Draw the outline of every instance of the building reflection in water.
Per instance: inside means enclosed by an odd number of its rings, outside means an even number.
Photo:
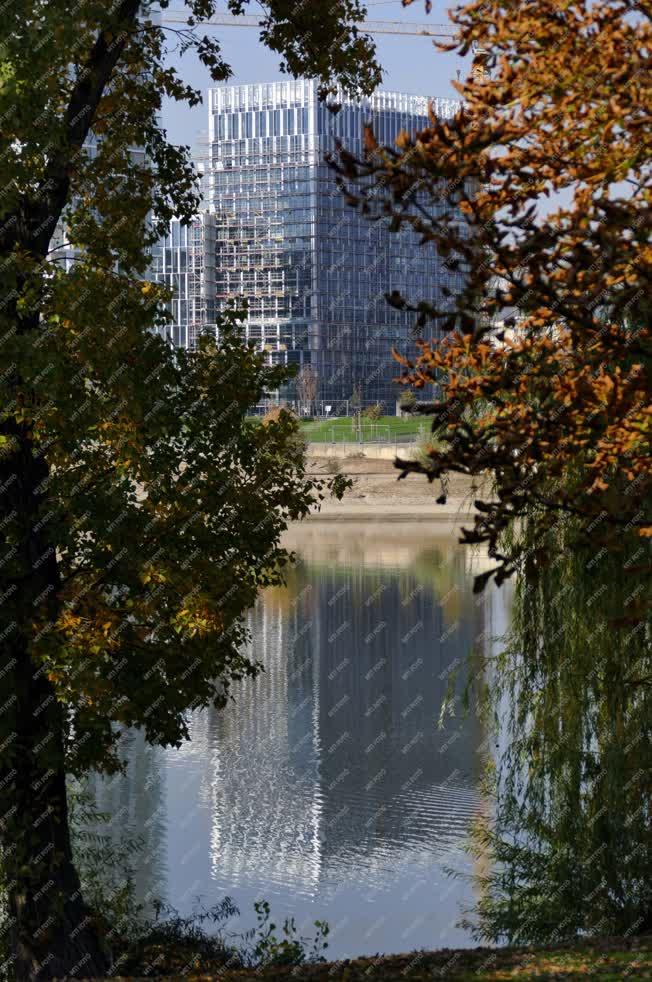
[[[98,810],[108,817],[108,823],[101,822],[96,831],[108,838],[117,855],[122,855],[125,843],[139,841],[138,848],[125,859],[133,873],[135,895],[152,913],[151,901],[166,899],[167,809],[165,782],[166,755],[162,749],[148,744],[142,731],[126,730],[121,739],[121,756],[126,765],[124,771],[108,777],[93,775],[85,782],[86,789],[93,794]]]
[[[228,710],[199,712],[191,722],[192,742],[166,755],[169,852],[169,897],[174,905],[186,910],[195,896],[212,903],[229,893],[242,908],[244,925],[253,923],[252,900],[268,898],[276,917],[294,913],[299,924],[325,916],[334,928],[333,956],[468,942],[455,925],[469,888],[445,876],[444,865],[460,865],[459,853],[470,821],[482,803],[475,788],[483,737],[478,721],[463,714],[460,703],[469,653],[498,630],[496,595],[472,596],[471,554],[456,546],[453,534],[428,543],[422,528],[331,527],[308,525],[294,533],[288,544],[300,555],[287,589],[267,590],[249,616],[253,656],[266,667],[259,679],[242,681]],[[437,725],[445,696],[455,699],[456,717]]]

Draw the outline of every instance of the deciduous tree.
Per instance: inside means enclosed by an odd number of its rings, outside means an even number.
[[[623,576],[623,555],[603,548],[591,555],[575,547],[574,517],[562,513],[546,537],[555,562],[543,564],[533,549],[514,588],[509,631],[498,649],[478,659],[475,669],[488,725],[497,743],[487,768],[488,789],[496,801],[489,814],[478,818],[468,847],[475,860],[473,916],[468,926],[480,939],[513,944],[553,943],[583,935],[612,936],[649,933],[652,925],[652,829],[649,818],[652,741],[652,647],[642,623],[614,631],[614,624],[649,586],[636,555],[641,545],[633,539],[624,545],[626,567],[640,571]],[[529,547],[535,524],[528,518],[518,534]]]
[[[464,532],[466,543],[486,543],[496,563],[491,572],[498,582],[515,570],[523,558],[523,541],[500,547],[504,531],[533,508],[540,541],[561,512],[576,517],[577,542],[590,541],[618,551],[623,534],[638,537],[646,563],[652,530],[650,278],[652,272],[650,154],[652,6],[632,0],[477,0],[457,7],[451,16],[458,28],[457,49],[462,55],[477,45],[486,72],[475,71],[458,87],[463,100],[459,112],[449,122],[435,118],[416,136],[401,135],[397,148],[382,148],[369,129],[363,160],[342,151],[337,166],[351,203],[371,218],[389,218],[393,230],[410,227],[427,249],[435,249],[463,279],[461,294],[434,303],[430,298],[389,297],[396,306],[413,310],[419,326],[436,325],[435,340],[423,340],[417,360],[403,363],[402,382],[420,389],[440,376],[446,379],[442,399],[416,408],[434,417],[433,426],[442,440],[425,468],[430,479],[450,470],[472,475],[491,470],[495,476],[494,500],[479,501],[475,527]],[[404,474],[425,469],[421,462],[396,461]],[[630,618],[641,616],[640,600],[628,608]],[[497,328],[507,306],[515,313]]]
[[[309,412],[312,410],[319,390],[319,377],[315,369],[309,365],[305,365],[299,372],[297,378],[297,395],[303,407],[307,408]]]
[[[66,803],[66,771],[113,764],[117,724],[143,727],[149,740],[174,745],[186,735],[185,713],[192,707],[225,702],[231,681],[256,670],[241,649],[245,636],[241,615],[263,584],[278,581],[285,558],[278,536],[287,522],[305,514],[317,489],[304,479],[301,456],[286,453],[295,427],[287,416],[263,428],[244,422],[248,407],[284,378],[239,341],[228,317],[219,344],[205,338],[197,352],[175,354],[152,331],[165,322],[161,292],[145,280],[149,248],[174,214],[189,220],[198,204],[187,148],[169,144],[158,116],[164,96],[194,104],[201,98],[166,61],[166,30],[152,21],[149,0],[23,0],[3,5],[0,53],[0,670],[4,696],[0,717],[1,836],[9,916],[4,926],[13,943],[10,969],[21,979],[103,975],[110,962],[92,914],[84,904],[71,856]],[[261,21],[261,40],[280,55],[287,70],[370,89],[380,78],[370,42],[353,27],[363,16],[357,0],[332,0],[317,5],[271,0]],[[231,74],[217,42],[202,35],[201,25],[217,8],[213,0],[187,0],[188,27],[174,33],[182,48],[193,45],[217,82]],[[52,238],[63,221],[74,252],[65,259]],[[244,0],[228,0],[236,16],[249,6]]]

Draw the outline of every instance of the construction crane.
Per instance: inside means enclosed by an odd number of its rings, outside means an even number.
[[[429,38],[452,38],[456,35],[449,25],[443,24],[423,24],[398,21],[387,21],[371,20],[362,22],[358,25],[361,32],[374,35],[417,36]],[[246,15],[234,16],[217,14],[197,26],[204,28],[220,28],[224,27],[257,28],[261,27],[264,22],[256,15]],[[187,24],[187,20],[184,16],[166,10],[162,16],[163,24]]]
[[[430,23],[412,23],[408,21],[368,20],[359,24],[360,31],[367,34],[412,37],[421,37],[433,39],[434,45],[438,39],[453,39],[457,33],[447,24]],[[257,15],[241,15],[237,17],[225,14],[217,14],[200,24],[201,28],[260,28],[263,23]],[[486,76],[486,51],[474,42],[471,50],[474,56],[473,76],[477,78]],[[167,10],[162,16],[163,24],[173,24],[188,25],[185,16]]]

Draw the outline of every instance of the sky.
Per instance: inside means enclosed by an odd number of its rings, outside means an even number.
[[[382,88],[427,96],[458,97],[451,84],[457,77],[458,70],[464,76],[468,70],[470,59],[447,53],[438,52],[431,39],[414,36],[376,35],[377,55],[384,72]],[[208,30],[221,41],[223,54],[234,70],[230,84],[281,80],[288,77],[280,71],[278,57],[263,46],[255,28],[224,28]],[[173,143],[189,145],[201,157],[201,139],[208,127],[205,95],[203,104],[193,109],[166,99],[163,110],[163,119],[169,138]],[[371,20],[397,21],[431,25],[447,23],[451,0],[433,0],[432,13],[426,15],[423,2],[416,2],[404,10],[400,0],[367,0],[367,18]],[[180,57],[170,34],[170,60],[184,80],[204,93],[212,83],[208,72],[201,64],[193,50]],[[249,13],[256,14],[256,4],[252,1]],[[217,5],[226,12],[224,0]]]

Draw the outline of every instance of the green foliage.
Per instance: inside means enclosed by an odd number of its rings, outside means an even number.
[[[34,425],[32,443],[36,453],[46,446],[52,470],[38,510],[57,549],[61,581],[55,618],[49,594],[34,606],[33,660],[44,666],[61,702],[68,707],[70,765],[78,769],[102,763],[115,738],[111,722],[144,726],[149,740],[176,744],[186,735],[185,712],[189,705],[224,704],[231,680],[254,674],[257,667],[242,653],[246,635],[241,616],[261,586],[280,582],[287,557],[277,542],[288,522],[304,516],[322,486],[306,480],[296,421],[287,412],[260,428],[245,424],[246,413],[266,389],[275,387],[281,372],[264,366],[264,358],[240,340],[235,313],[222,322],[220,343],[205,337],[196,352],[172,352],[161,340],[144,332],[141,322],[125,320],[123,335],[108,351],[104,340],[110,327],[101,310],[92,321],[87,310],[81,315],[87,324],[83,340],[58,320],[41,347],[51,366],[48,400]],[[78,268],[59,285],[68,295],[80,273]],[[38,372],[39,365],[28,368],[26,350],[20,373]],[[18,533],[11,522],[5,532],[10,542]],[[125,285],[125,297],[142,288]]]
[[[652,925],[652,830],[649,776],[652,765],[652,653],[650,620],[641,621],[636,607],[649,601],[649,548],[632,534],[622,536],[619,555],[600,543],[601,532],[596,525],[592,549],[578,548],[575,520],[562,515],[544,539],[533,536],[529,522],[519,534],[526,558],[516,588],[512,627],[501,656],[487,668],[490,688],[486,698],[505,747],[489,777],[489,790],[496,794],[495,816],[478,822],[471,850],[485,872],[477,876],[480,896],[474,911],[475,935],[494,941],[543,943],[572,938],[579,934],[606,935],[645,933]]]
[[[0,718],[0,782],[9,803],[1,833],[7,850],[9,905],[18,977],[103,972],[106,958],[77,885],[67,828],[65,771],[118,767],[117,726],[140,726],[151,743],[177,744],[186,737],[188,708],[226,703],[231,683],[258,671],[245,654],[244,614],[262,586],[281,582],[288,556],[278,543],[287,523],[303,517],[327,489],[306,479],[296,423],[288,416],[262,428],[244,422],[253,405],[288,378],[241,340],[235,311],[218,320],[219,343],[205,336],[194,352],[174,352],[155,332],[168,324],[169,293],[145,281],[152,245],[168,228],[172,215],[190,221],[200,202],[188,147],[170,145],[159,118],[166,98],[195,105],[202,97],[170,67],[169,27],[156,23],[151,0],[23,0],[3,6],[0,105],[0,490],[0,673],[10,697]],[[304,4],[270,0],[260,34],[289,71],[369,92],[380,80],[372,43],[355,28],[363,12],[357,0]],[[172,45],[195,49],[215,82],[232,74],[218,41],[202,35],[202,23],[217,11],[217,0],[186,0],[187,28],[171,31]],[[235,16],[250,7],[246,0],[228,0]],[[41,931],[46,905],[50,928]]]
[[[72,834],[74,861],[81,880],[85,898],[90,908],[101,921],[107,939],[130,937],[136,937],[145,930],[147,915],[146,905],[137,899],[134,883],[135,870],[145,843],[140,836],[123,835],[117,844],[101,827],[110,821],[109,815],[99,810],[93,794],[74,781],[69,787],[69,816]]]
[[[147,931],[148,913],[144,904],[137,898],[134,885],[134,873],[145,842],[140,837],[123,835],[117,844],[102,828],[111,818],[98,809],[93,795],[73,779],[68,790],[69,816],[72,833],[75,863],[90,910],[100,932],[110,944],[128,945]],[[9,911],[7,906],[9,877],[11,873],[11,866],[0,859],[0,982],[13,982],[15,975],[13,971]]]
[[[361,415],[367,419],[374,421],[378,421],[383,415],[383,404],[378,401],[375,405],[367,407],[363,410]]]
[[[270,904],[264,900],[254,904],[257,917],[257,926],[243,933],[227,931],[227,922],[241,913],[229,896],[209,908],[197,903],[192,914],[183,917],[172,907],[160,901],[155,902],[155,917],[138,925],[137,929],[122,934],[114,933],[113,942],[116,955],[113,965],[113,974],[154,977],[197,971],[211,972],[248,967],[259,970],[266,967],[295,966],[323,962],[329,928],[326,922],[315,921],[315,936],[311,939],[299,936],[293,919],[286,919],[278,937],[276,925],[271,921]]]
[[[45,672],[65,710],[69,767],[112,766],[113,723],[143,726],[152,741],[177,744],[186,734],[184,711],[191,705],[224,704],[231,682],[257,669],[241,652],[246,638],[241,616],[263,585],[279,582],[287,557],[277,542],[288,522],[305,516],[321,487],[303,478],[304,455],[296,424],[289,416],[261,430],[243,425],[248,409],[287,378],[286,370],[265,367],[263,357],[240,341],[236,312],[219,321],[220,343],[205,336],[196,352],[174,352],[152,332],[166,323],[166,292],[140,279],[149,261],[148,249],[174,214],[189,219],[198,205],[197,189],[187,150],[168,145],[157,115],[165,97],[193,103],[201,98],[167,65],[165,30],[150,19],[150,3],[82,1],[74,5],[29,0],[6,9],[3,42],[4,83],[0,89],[0,183],[5,190],[0,201],[0,288],[9,301],[0,311],[0,361],[9,367],[0,378],[0,433],[4,479],[18,477],[26,505],[16,509],[10,497],[3,506],[1,536],[9,555],[0,572],[2,595],[18,581],[30,583],[20,621],[31,661]],[[369,91],[379,80],[371,43],[353,26],[363,15],[357,0],[301,5],[273,0],[260,34],[289,70]],[[190,29],[181,45],[194,45],[216,81],[231,74],[217,43],[196,33],[217,7],[212,0],[187,0]],[[61,218],[75,252],[68,271],[50,241]],[[16,603],[5,602],[0,613],[0,632],[16,621]],[[47,558],[45,578],[31,567],[36,554]],[[39,473],[37,487],[28,487],[21,469]],[[249,7],[245,0],[229,0],[235,15]],[[36,526],[27,549],[25,527]]]
[[[282,933],[280,937],[275,933],[277,926],[271,919],[270,905],[266,900],[255,902],[254,906],[257,916],[258,925],[244,936],[250,947],[245,949],[247,963],[258,967],[298,965],[326,961],[322,954],[328,946],[326,939],[329,933],[328,924],[324,921],[315,920],[316,933],[312,941],[298,935],[294,918],[286,918],[281,929]]]
[[[403,389],[399,398],[399,405],[402,410],[410,410],[415,406],[418,400],[416,394],[410,389]]]
[[[360,88],[367,93],[372,91],[382,82],[382,73],[375,59],[375,49],[368,35],[360,33],[355,25],[364,20],[366,9],[360,0],[328,0],[319,4],[307,3],[298,4],[293,0],[269,0],[262,18],[261,39],[270,50],[278,52],[282,58],[282,69],[294,76],[309,75],[319,78],[323,94],[333,90],[333,84],[336,79],[349,91],[354,92]],[[235,15],[246,11],[250,0],[228,0],[227,6]]]
[[[69,789],[70,815],[75,860],[85,897],[113,954],[112,974],[154,977],[191,969],[208,971],[217,967],[253,967],[293,965],[323,961],[329,928],[326,922],[316,921],[314,939],[298,936],[294,918],[284,920],[279,937],[267,900],[254,903],[258,925],[243,933],[226,930],[229,922],[241,913],[230,897],[208,907],[197,901],[191,914],[184,916],[158,896],[141,899],[137,897],[134,882],[136,869],[146,846],[142,838],[124,833],[117,842],[105,830],[111,817],[97,808],[94,794],[74,781]]]
[[[190,970],[202,971],[240,967],[245,963],[237,946],[225,937],[224,928],[229,919],[239,914],[239,910],[228,896],[209,908],[197,903],[191,915],[183,917],[172,907],[159,900],[154,902],[155,917],[138,926],[138,930],[125,933],[114,940],[115,957],[111,974],[153,977],[175,974],[184,974]]]

